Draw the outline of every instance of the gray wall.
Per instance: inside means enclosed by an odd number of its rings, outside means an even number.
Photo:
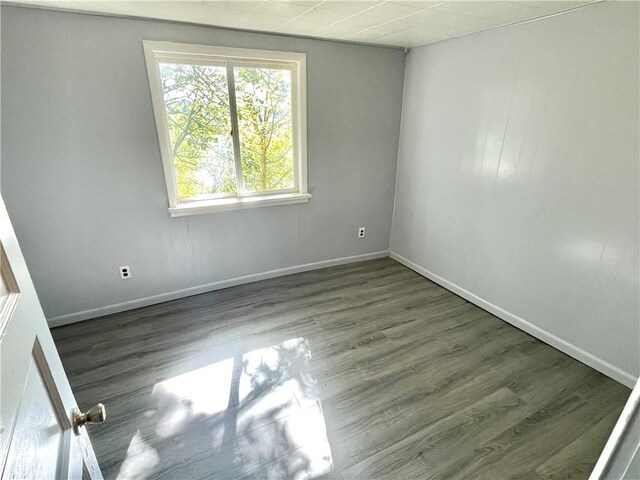
[[[150,21],[111,18],[4,6],[2,10],[2,191],[45,313],[51,318],[261,272],[315,262],[388,250],[389,245],[405,58],[399,50],[240,32]],[[170,219],[141,41],[145,39],[300,52],[308,54],[308,179],[312,197],[310,203]],[[119,277],[118,265],[130,264],[134,278],[123,282]],[[367,226],[366,239],[356,239],[357,226]]]
[[[632,386],[640,371],[639,270],[639,31],[637,2],[607,2],[559,16],[413,50],[407,58],[400,151],[391,250],[415,268],[449,286],[516,325]]]

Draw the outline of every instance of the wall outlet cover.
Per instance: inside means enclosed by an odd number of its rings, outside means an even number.
[[[127,265],[123,266],[120,266],[119,268],[121,279],[130,279],[132,276],[130,267]]]

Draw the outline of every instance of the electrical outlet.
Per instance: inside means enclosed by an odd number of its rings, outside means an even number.
[[[130,279],[132,276],[130,267],[127,265],[123,266],[120,266],[119,268],[121,279]]]
[[[365,227],[359,227],[358,232],[358,238],[364,238],[365,236]]]

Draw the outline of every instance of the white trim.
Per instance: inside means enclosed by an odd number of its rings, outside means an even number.
[[[394,252],[390,251],[389,256],[404,265],[483,309],[561,351],[625,385],[632,389],[637,380],[631,373],[627,372],[564,340],[547,331],[540,328],[522,318],[507,311],[481,298],[459,286],[435,274]]]
[[[232,132],[232,137],[236,182],[236,196],[241,197],[245,195],[244,176],[243,178],[241,155],[240,136],[237,113],[236,93],[235,88],[235,76],[234,67],[231,62],[226,62],[226,68],[228,95],[230,115],[230,121]]]
[[[628,468],[629,464],[625,465],[625,461],[631,462],[639,447],[632,436],[628,439],[627,435],[633,435],[633,431],[634,425],[633,421],[635,415],[640,415],[640,381],[638,381],[633,389],[613,430],[588,480],[599,480],[607,478],[613,479],[614,478],[611,474],[610,467],[617,462]],[[633,451],[623,447],[626,436]],[[630,479],[634,477],[626,477]]]
[[[271,60],[285,62],[298,62],[306,59],[306,53],[274,51],[258,49],[251,49],[194,44],[178,43],[163,41],[155,41],[143,40],[144,47],[153,51],[156,56],[163,58],[167,58],[179,53],[182,59],[189,56],[195,59],[199,58],[206,59],[214,59],[217,57],[224,62],[229,59],[246,60]]]
[[[294,101],[292,105],[293,112],[292,119],[295,131],[294,147],[298,154],[296,160],[298,173],[296,181],[300,193],[308,193],[307,162],[307,77],[306,54],[303,54],[298,61],[295,78],[292,84],[295,94]]]
[[[142,307],[230,287],[292,274],[340,265],[387,257],[389,254],[388,250],[315,262],[257,273],[201,285],[124,302],[54,317],[47,320],[50,327],[55,327]]]
[[[231,197],[205,201],[197,201],[179,204],[175,207],[169,208],[169,212],[172,217],[176,217],[199,214],[255,208],[307,203],[312,196],[311,194],[288,193],[288,194],[265,195],[248,197]]]
[[[169,207],[176,207],[178,198],[177,185],[173,164],[171,143],[169,138],[167,120],[164,100],[162,97],[162,84],[158,62],[153,53],[152,45],[143,42],[143,46],[145,57],[153,109],[163,168],[168,194]]]
[[[224,47],[144,40],[143,45],[151,96],[168,196],[169,210],[172,216],[215,212],[249,207],[242,203],[221,203],[235,207],[211,208],[211,201],[202,201],[204,207],[196,209],[190,204],[186,214],[187,209],[180,208],[185,202],[179,198],[164,98],[159,65],[161,61],[187,62],[206,65],[226,65],[236,176],[236,191],[234,198],[247,198],[257,196],[254,192],[246,192],[241,169],[241,158],[234,81],[234,65],[243,65],[247,62],[269,64],[274,67],[290,69],[292,73],[292,139],[295,193],[301,195],[308,195],[307,162],[307,103],[306,80],[306,53],[300,53]],[[302,197],[298,197],[297,201],[289,201],[281,203],[264,201],[264,205],[253,204],[250,206],[267,206],[301,202]],[[200,203],[199,200],[190,199],[189,202]]]

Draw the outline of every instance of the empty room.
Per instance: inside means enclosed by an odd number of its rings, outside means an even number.
[[[283,0],[18,0],[0,2],[0,479],[98,479],[551,480],[640,480],[640,1]]]

